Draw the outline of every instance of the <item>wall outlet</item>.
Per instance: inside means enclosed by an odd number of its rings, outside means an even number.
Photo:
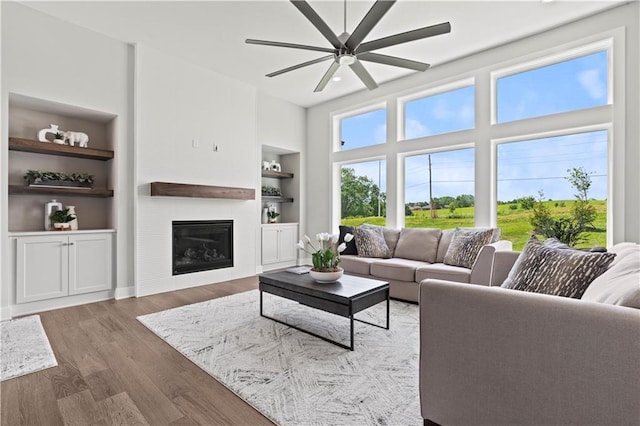
[[[214,152],[218,152],[218,148],[219,149],[217,144],[214,143],[213,146],[213,150]]]
[[[192,148],[198,148],[199,146],[199,141],[196,139],[192,139]]]

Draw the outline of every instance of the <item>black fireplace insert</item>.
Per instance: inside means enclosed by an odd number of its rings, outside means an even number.
[[[216,220],[212,221],[172,221],[173,235],[173,275],[223,268],[233,267],[233,220]]]

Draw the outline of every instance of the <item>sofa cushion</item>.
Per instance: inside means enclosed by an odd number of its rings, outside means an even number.
[[[533,235],[525,246],[506,279],[501,286],[505,288],[577,298],[581,298],[586,289],[592,281],[606,271],[615,258],[615,253],[594,253],[568,249],[559,249],[546,246]]]
[[[595,279],[589,286],[584,293],[581,299],[588,301],[604,303],[640,309],[640,245],[633,245],[629,247],[614,247],[610,250],[616,254],[616,258],[607,271]]]
[[[400,236],[395,250],[394,257],[427,262],[432,263],[436,262],[438,244],[441,233],[441,229],[419,228],[402,228],[400,232]]]
[[[339,225],[339,234],[338,245],[344,242],[344,237],[345,239],[346,234],[350,234],[354,235],[354,227]],[[352,239],[350,242],[346,243],[346,249],[342,253],[342,255],[357,255],[357,249],[355,239]]]
[[[486,229],[482,230],[457,228],[453,236],[450,244],[445,255],[443,263],[448,265],[464,267],[471,269],[476,259],[479,252],[484,245],[491,243],[494,235],[494,229]]]
[[[393,257],[400,234],[400,230],[395,228],[383,227],[376,225],[367,224],[363,224],[362,227],[378,228],[382,229],[384,237],[391,254],[391,257]]]
[[[416,268],[416,281],[419,282],[426,279],[436,279],[466,283],[470,282],[471,270],[467,268],[448,265],[440,263],[430,264]]]
[[[340,265],[344,270],[345,272],[354,274],[363,275],[370,275],[370,266],[373,261],[378,260],[374,258],[360,257],[356,255],[341,255],[341,260]]]
[[[425,265],[422,261],[399,258],[392,258],[383,260],[377,259],[371,263],[370,270],[370,274],[375,277],[400,281],[406,281],[415,282],[415,272],[417,267]]]
[[[453,229],[449,229],[443,230],[438,244],[438,248],[437,252],[436,263],[443,263],[448,248],[455,232],[455,228]]]
[[[378,227],[369,227],[362,226],[355,228],[354,233],[358,254],[357,256],[379,258],[391,258],[391,252],[388,247],[383,234],[382,228]]]

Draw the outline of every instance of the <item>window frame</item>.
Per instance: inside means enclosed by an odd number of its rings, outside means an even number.
[[[397,133],[396,137],[398,142],[413,141],[417,141],[433,137],[460,132],[465,132],[476,128],[475,116],[476,118],[475,110],[477,106],[476,97],[477,92],[475,76],[471,76],[449,82],[431,86],[425,89],[398,97],[397,100]],[[464,88],[473,86],[474,98],[474,126],[470,128],[457,130],[433,135],[422,136],[414,138],[407,139],[405,134],[406,114],[406,104],[413,101],[442,94]]]
[[[552,116],[560,114],[587,110],[593,108],[599,108],[603,106],[612,105],[614,96],[613,75],[613,49],[614,41],[612,36],[597,41],[580,45],[576,47],[569,48],[550,54],[543,55],[508,66],[491,71],[490,76],[491,125],[501,125]],[[607,104],[599,106],[547,114],[515,120],[500,122],[497,121],[497,116],[498,79],[530,71],[544,67],[575,59],[603,51],[607,51]]]

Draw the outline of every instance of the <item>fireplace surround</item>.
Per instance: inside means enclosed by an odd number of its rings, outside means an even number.
[[[189,273],[224,268],[233,267],[233,220],[201,220],[197,221],[172,221],[173,245],[173,255],[172,274],[177,275]]]

